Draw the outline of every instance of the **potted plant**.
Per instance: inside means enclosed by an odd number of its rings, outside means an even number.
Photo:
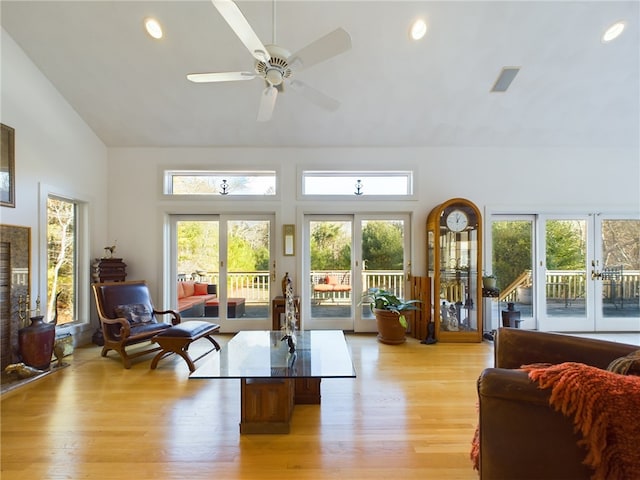
[[[497,278],[495,275],[491,274],[488,275],[484,274],[482,278],[483,287],[486,289],[491,290],[495,290],[497,286]]]
[[[421,302],[418,300],[404,300],[397,297],[393,293],[383,289],[377,288],[371,288],[364,294],[362,303],[368,302],[372,311],[376,318],[378,330],[378,341],[387,344],[400,344],[406,342],[406,331],[408,326],[404,312],[420,309],[415,304]]]

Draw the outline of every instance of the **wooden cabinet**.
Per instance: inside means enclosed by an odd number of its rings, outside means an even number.
[[[102,258],[100,259],[96,259],[92,265],[92,282],[125,281],[126,275],[126,265],[121,258]]]
[[[277,434],[290,433],[290,419],[294,408],[295,390],[295,379],[281,378],[241,378],[241,411],[240,434],[259,434],[264,433]]]
[[[433,280],[432,296],[433,298],[432,317],[435,322],[435,334],[437,340],[445,342],[480,342],[482,338],[482,224],[480,211],[471,201],[461,198],[454,198],[437,206],[429,213],[427,221],[427,266],[428,274]]]
[[[121,282],[126,280],[126,264],[124,263],[122,258],[96,258],[91,266],[91,280],[93,283],[112,282]],[[102,346],[104,345],[104,337],[100,325],[92,335],[92,342],[97,345]]]

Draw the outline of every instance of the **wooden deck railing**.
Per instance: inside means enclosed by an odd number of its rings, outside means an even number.
[[[279,290],[270,293],[270,271],[256,271],[254,272],[232,272],[227,274],[228,282],[227,287],[228,297],[243,297],[247,304],[262,304],[269,303],[271,297],[281,294],[279,284],[275,287]],[[363,292],[372,287],[383,288],[394,292],[397,296],[404,297],[403,271],[382,271],[370,270],[363,273]],[[310,280],[311,284],[323,284],[327,277],[334,277],[341,285],[352,286],[351,270],[316,270],[311,273]],[[193,280],[204,283],[219,284],[219,274],[215,272],[201,272],[188,275],[184,274],[179,275],[179,280]],[[339,303],[350,303],[354,294],[356,301],[360,301],[362,292],[354,292],[350,289],[342,291],[333,292],[330,297],[326,296],[316,300],[329,300]]]
[[[276,292],[271,292],[270,271],[256,271],[254,272],[233,272],[227,274],[228,280],[227,290],[229,297],[241,297],[246,299],[246,303],[263,304],[270,302],[270,298],[281,294],[279,284]],[[569,270],[557,271],[549,270],[546,275],[545,286],[547,299],[555,299],[567,301],[584,298],[586,289],[587,273],[583,270]],[[393,292],[399,297],[404,298],[404,271],[368,270],[362,273],[363,292],[353,292],[352,289],[337,292],[330,298],[333,302],[350,303],[354,294],[356,302],[360,301],[362,293],[372,287],[384,288]],[[614,278],[603,278],[603,296],[607,299],[621,299],[625,302],[637,299],[640,294],[640,270],[629,270]],[[518,288],[532,286],[532,271],[526,271],[500,292],[499,300],[506,302],[518,302]],[[334,277],[343,285],[352,285],[351,271],[346,270],[318,270],[312,272],[310,276],[311,285],[323,283],[327,276]],[[193,279],[201,282],[219,284],[219,274],[208,272],[201,274],[182,276],[183,279]]]
[[[546,298],[563,300],[567,302],[585,297],[587,278],[587,272],[583,270],[550,270],[546,272],[545,289]],[[601,279],[603,290],[603,297],[612,301],[621,300],[625,302],[637,299],[640,294],[640,270],[629,270],[621,271],[619,275],[614,276],[605,276]],[[499,300],[506,302],[518,302],[518,289],[532,286],[532,275],[530,270],[524,272],[500,292]]]

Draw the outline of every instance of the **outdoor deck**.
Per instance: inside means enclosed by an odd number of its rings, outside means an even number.
[[[585,316],[585,302],[584,297],[586,276],[584,271],[559,272],[549,271],[546,280],[547,314],[552,317],[565,318]],[[228,293],[232,297],[245,298],[245,314],[240,318],[270,318],[269,306],[271,297],[280,294],[273,291],[268,272],[236,272],[229,275]],[[603,318],[640,318],[640,272],[636,271],[619,272],[614,284],[611,278],[606,278],[603,284]],[[353,315],[352,308],[366,308],[365,316],[369,317],[368,306],[360,307],[352,307],[352,298],[355,294],[350,288],[328,294],[318,294],[314,292],[311,302],[311,318],[349,318]],[[400,271],[382,271],[368,270],[363,273],[362,283],[365,290],[372,287],[381,287],[394,291],[400,298],[407,298],[404,288],[404,273]],[[530,272],[525,272],[518,280],[501,292],[498,310],[506,309],[507,302],[513,302],[523,318],[532,318],[532,305],[520,301],[518,288],[531,284]],[[347,271],[313,271],[310,280],[312,285],[324,283],[329,276],[337,279],[340,285],[352,285],[351,273]],[[203,273],[196,280],[209,283],[217,283],[219,279],[216,273]],[[353,299],[357,303],[360,297]]]
[[[547,303],[549,316],[561,318],[564,317],[578,317],[585,314],[585,301],[582,299],[572,301],[569,305],[565,306],[564,301],[561,299]],[[350,305],[342,304],[325,304],[317,305],[311,304],[311,316],[314,318],[349,318],[352,310]],[[603,317],[608,318],[620,317],[623,318],[640,318],[640,303],[636,302],[634,303],[625,303],[622,307],[607,303],[603,304]],[[247,304],[245,315],[241,318],[266,318],[270,316],[268,306],[265,302],[265,304]],[[515,309],[521,312],[522,318],[530,318],[532,315],[532,305],[521,304],[515,303]],[[506,303],[500,301],[500,310],[506,309]],[[363,307],[368,310],[369,306]]]

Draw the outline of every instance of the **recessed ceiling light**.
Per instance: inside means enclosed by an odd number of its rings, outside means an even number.
[[[410,37],[414,40],[419,40],[425,36],[427,30],[427,26],[424,20],[418,18],[412,25],[410,31]]]
[[[146,30],[149,35],[155,39],[159,39],[162,38],[163,34],[162,28],[158,21],[153,18],[148,17],[144,21],[144,25]]]
[[[625,21],[620,21],[615,23],[608,28],[607,29],[602,36],[602,42],[607,43],[612,41],[618,37],[623,31],[625,27]]]

